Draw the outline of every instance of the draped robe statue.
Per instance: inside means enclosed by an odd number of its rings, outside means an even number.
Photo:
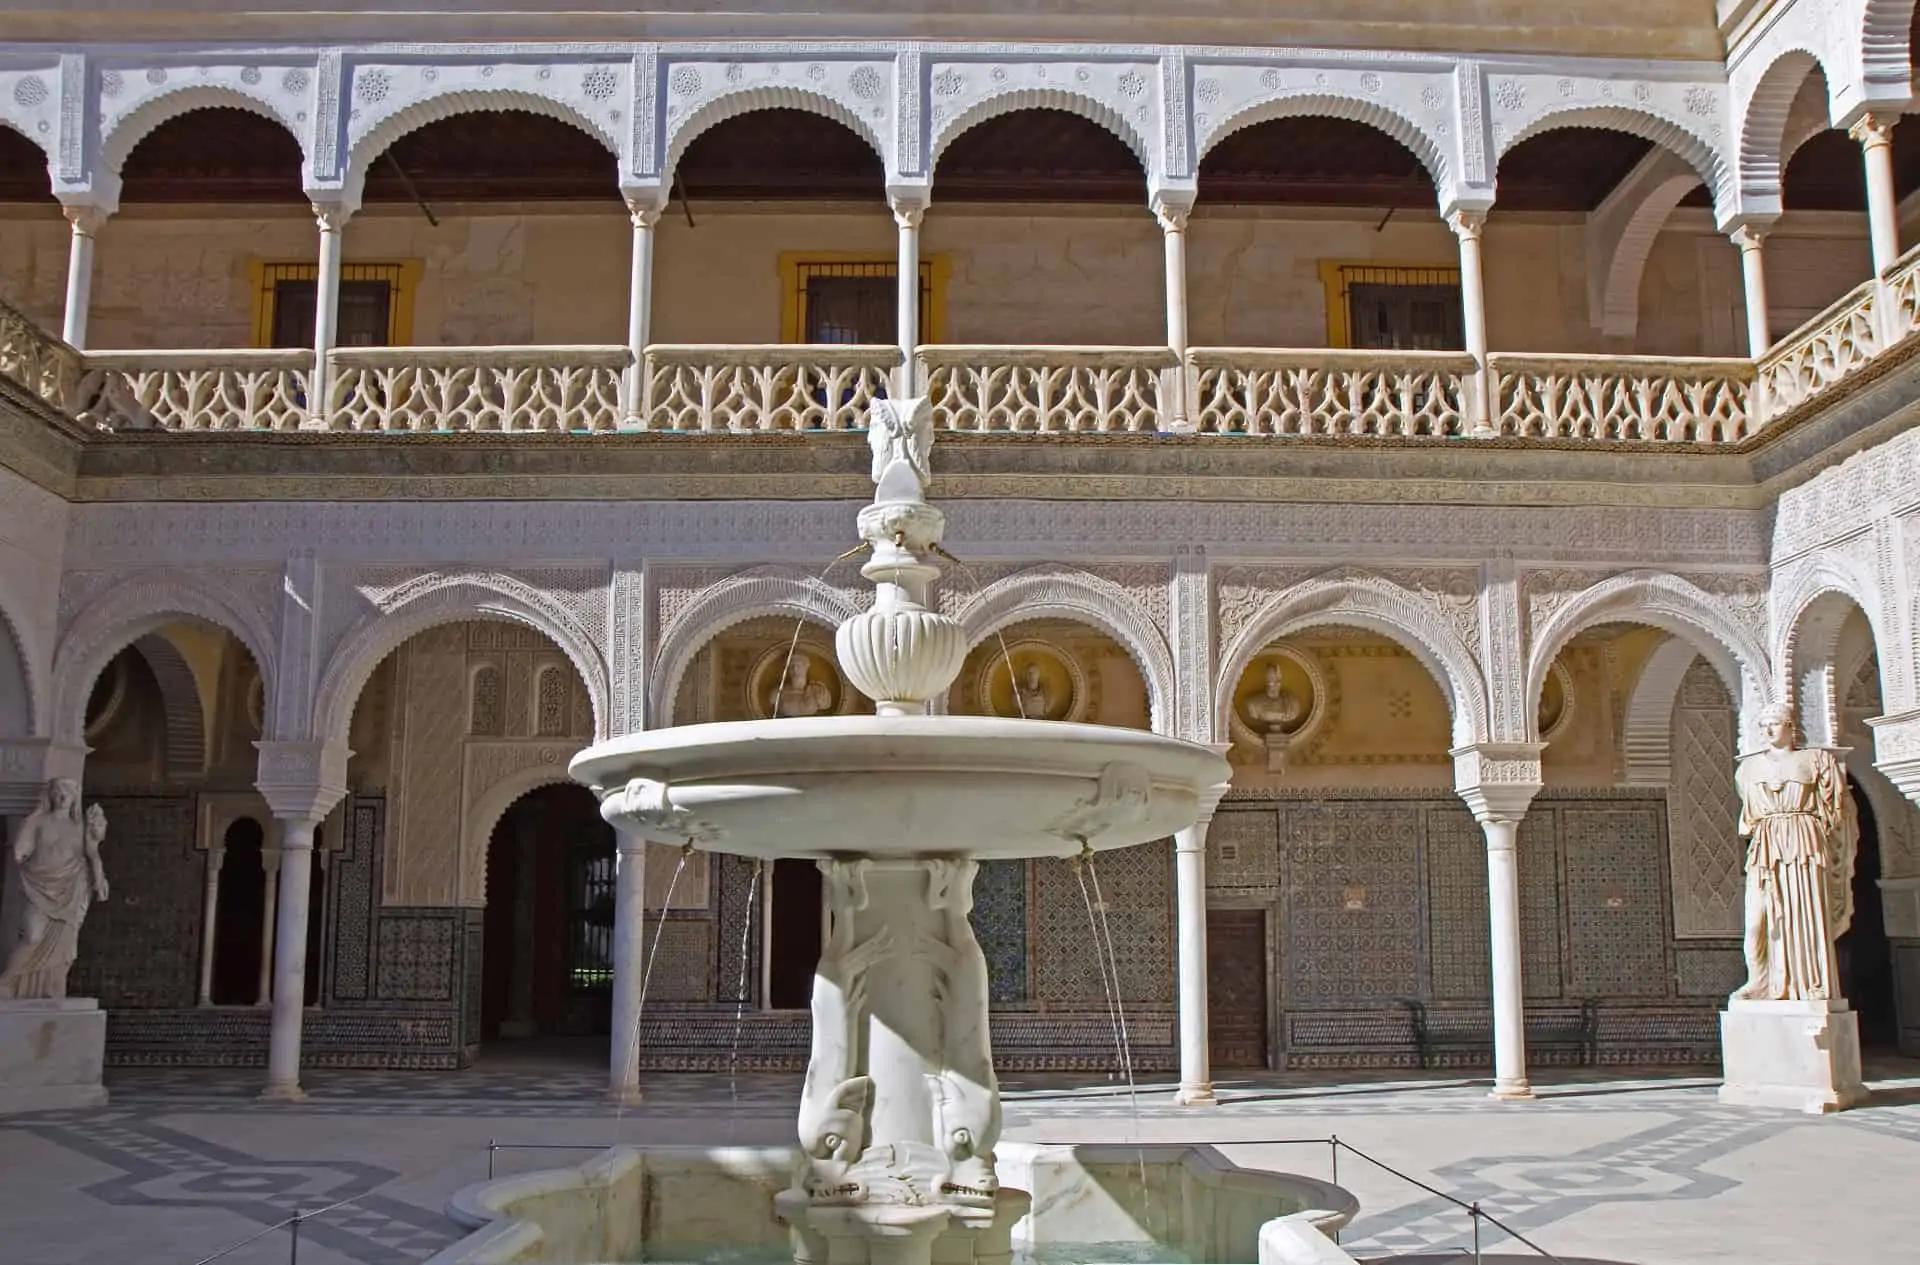
[[[1772,708],[1761,719],[1769,747],[1740,761],[1735,777],[1741,801],[1740,833],[1747,837],[1744,946],[1749,978],[1734,995],[1734,1000],[1839,1000],[1833,941],[1846,930],[1852,914],[1851,883],[1859,830],[1844,770],[1833,751],[1795,747],[1792,714],[1784,708]]]
[[[79,932],[92,899],[107,899],[109,889],[97,850],[106,832],[106,818],[97,804],[82,816],[79,784],[70,779],[55,779],[45,786],[38,808],[24,822],[12,849],[23,900],[19,927],[0,974],[0,999],[58,999],[66,996],[67,977],[77,954]]]

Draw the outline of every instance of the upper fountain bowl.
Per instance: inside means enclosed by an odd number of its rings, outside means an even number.
[[[766,858],[970,856],[985,859],[1072,855],[1148,842],[1187,826],[1229,777],[1228,763],[1207,747],[1146,732],[1105,726],[983,717],[856,715],[694,725],[637,733],[597,744],[573,759],[569,774],[601,795],[603,815],[617,827],[655,842],[689,842],[699,849]]]

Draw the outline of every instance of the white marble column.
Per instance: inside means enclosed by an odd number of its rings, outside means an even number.
[[[1487,849],[1489,905],[1489,937],[1495,1073],[1492,1098],[1518,1101],[1533,1098],[1527,1071],[1517,847],[1517,829],[1540,786],[1539,743],[1482,743],[1455,749],[1456,789],[1483,828]]]
[[[643,1099],[639,1084],[640,1022],[644,980],[644,946],[645,841],[631,834],[617,830],[615,913],[613,948],[612,1019],[609,1101],[620,1106],[636,1105]]]
[[[341,266],[342,232],[352,211],[342,203],[316,203],[312,206],[319,232],[319,243],[316,288],[314,368],[309,397],[309,428],[327,429],[331,418],[330,389],[331,366],[329,358],[337,342],[337,321]]]
[[[1756,360],[1772,346],[1763,251],[1764,227],[1753,224],[1743,224],[1729,235],[1740,252],[1744,292],[1749,355]]]
[[[1468,387],[1469,433],[1490,436],[1498,430],[1492,412],[1491,376],[1487,362],[1488,346],[1481,238],[1487,213],[1479,210],[1456,209],[1447,215],[1447,222],[1458,238],[1465,350],[1475,360],[1476,368]]]
[[[306,1097],[299,1084],[301,1031],[304,1016],[306,955],[314,833],[320,816],[280,816],[280,893],[273,962],[272,1013],[267,1085],[261,1097],[281,1101],[298,1101]]]
[[[1176,199],[1161,193],[1154,196],[1151,209],[1163,233],[1164,288],[1167,344],[1177,360],[1171,379],[1174,385],[1170,403],[1172,415],[1168,420],[1169,428],[1178,430],[1189,428],[1191,411],[1186,386],[1186,361],[1189,343],[1186,239],[1192,204],[1190,200]]]
[[[896,389],[897,396],[908,397],[914,395],[917,374],[915,364],[920,328],[920,259],[919,230],[927,205],[924,199],[893,194],[890,204],[898,229],[897,248],[897,335],[902,358]]]
[[[259,970],[255,1004],[261,1007],[270,1006],[272,997],[273,962],[281,861],[280,847],[268,845],[261,849],[261,861],[264,871],[263,906]],[[275,824],[275,834],[279,834],[279,823]]]
[[[1876,276],[1884,274],[1898,260],[1900,253],[1897,203],[1891,149],[1891,135],[1898,116],[1865,114],[1850,127],[1849,133],[1862,147],[1866,181],[1867,207],[1873,263]]]
[[[1217,1104],[1211,1079],[1209,1036],[1206,883],[1206,847],[1210,818],[1203,817],[1175,835],[1179,1050],[1180,1054],[1180,1082],[1174,1101],[1180,1106],[1209,1106]]]
[[[63,211],[71,227],[62,339],[78,350],[86,346],[96,235],[110,214],[105,209],[85,205],[63,205]]]
[[[207,850],[203,895],[203,918],[198,986],[198,1004],[203,1007],[212,1005],[211,993],[216,946],[217,916],[221,869],[224,861],[224,846],[215,841]]]
[[[626,377],[626,426],[640,430],[645,424],[645,349],[651,340],[651,294],[655,229],[662,213],[662,207],[652,201],[629,197],[627,201],[632,228],[630,263],[628,346],[632,362]]]

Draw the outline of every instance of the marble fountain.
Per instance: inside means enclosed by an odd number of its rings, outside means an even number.
[[[933,430],[925,400],[877,401],[868,433],[876,498],[857,515],[876,601],[836,630],[840,669],[876,713],[704,724],[624,735],[581,752],[569,772],[600,795],[603,816],[620,830],[653,841],[753,857],[815,859],[824,875],[828,922],[813,989],[811,1045],[794,1148],[615,1147],[581,1166],[505,1178],[459,1192],[448,1211],[475,1232],[435,1263],[789,1260],[814,1265],[999,1265],[1022,1260],[1346,1261],[1327,1236],[1357,1210],[1348,1192],[1309,1178],[1239,1169],[1207,1146],[1002,1144],[1001,1099],[989,1046],[987,965],[969,921],[977,862],[987,859],[1082,856],[1165,838],[1195,820],[1202,796],[1229,778],[1227,762],[1208,748],[1146,732],[1043,720],[932,715],[930,703],[955,680],[969,648],[961,625],[927,606],[945,520],[926,499]]]

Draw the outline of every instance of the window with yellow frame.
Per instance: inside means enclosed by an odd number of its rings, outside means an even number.
[[[1322,260],[1319,267],[1326,298],[1328,341],[1330,347],[1415,350],[1461,350],[1465,345],[1459,269],[1455,265]]]
[[[783,342],[884,345],[897,342],[897,261],[889,255],[825,252],[790,252],[779,255],[782,290],[781,338]],[[942,254],[920,260],[919,344],[937,344],[945,341],[948,259]]]
[[[336,346],[407,346],[412,340],[414,296],[421,272],[420,260],[342,264],[335,339]],[[251,266],[251,288],[254,298],[253,345],[264,348],[313,347],[318,268],[314,263],[255,261]]]

